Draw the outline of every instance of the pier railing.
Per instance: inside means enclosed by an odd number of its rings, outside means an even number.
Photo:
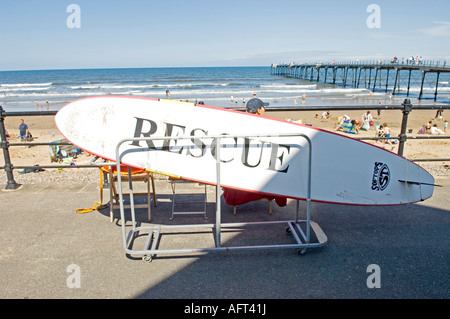
[[[17,189],[20,185],[14,179],[13,169],[27,169],[46,168],[50,169],[71,168],[97,168],[100,166],[95,164],[85,165],[62,165],[14,166],[11,159],[9,147],[24,146],[24,143],[10,143],[6,136],[5,119],[7,117],[44,116],[54,116],[58,111],[24,112],[5,112],[0,105],[0,147],[3,151],[5,165],[0,168],[5,170],[7,179],[6,189]],[[422,139],[426,140],[439,139],[450,139],[450,136],[444,135],[407,136],[407,124],[409,113],[413,110],[427,110],[450,109],[450,104],[438,105],[417,105],[413,106],[408,98],[400,105],[390,105],[382,108],[385,110],[400,110],[403,114],[400,133],[397,137],[393,136],[389,137],[353,137],[354,139],[363,140],[379,140],[388,139],[393,140],[397,139],[399,142],[398,154],[403,156],[405,144],[408,139],[418,140]],[[278,111],[304,111],[327,110],[368,110],[379,109],[376,105],[350,105],[345,106],[309,106],[306,108],[280,107],[267,109],[266,112]],[[25,146],[71,145],[70,143],[64,142],[59,143],[51,142],[45,143],[27,142]],[[412,161],[417,162],[450,161],[450,158],[437,158],[429,159],[426,158],[422,159],[411,159]],[[245,109],[237,109],[243,111]]]
[[[412,62],[408,61],[404,62],[372,61],[359,62],[351,61],[352,62],[312,63],[308,63],[298,64],[294,63],[286,64],[272,64],[271,69],[271,74],[276,75],[321,83],[357,88],[363,87],[374,92],[379,91],[394,94],[404,94],[409,98],[412,86],[416,85],[419,90],[417,97],[419,99],[425,99],[428,91],[432,92],[432,98],[436,102],[440,91],[446,96],[442,97],[448,101],[447,91],[442,92],[442,88],[450,88],[448,81],[444,81],[440,80],[441,74],[450,74],[450,68],[445,61],[426,61]]]
[[[404,59],[400,60],[399,59],[395,60],[367,60],[361,61],[357,60],[347,61],[320,62],[308,63],[288,63],[272,64],[271,68],[284,67],[290,67],[288,68],[303,66],[311,66],[315,67],[326,66],[330,67],[335,66],[373,66],[396,67],[407,66],[411,67],[414,66],[428,68],[449,68],[450,66],[448,65],[446,60],[416,60],[412,61],[408,59]]]

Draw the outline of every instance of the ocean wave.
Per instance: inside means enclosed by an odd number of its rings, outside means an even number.
[[[48,82],[44,83],[25,83],[7,84],[0,84],[0,88],[6,87],[9,88],[16,88],[14,87],[20,88],[38,86],[51,86],[52,84],[52,82]]]
[[[309,95],[323,94],[325,95],[332,94],[344,94],[348,95],[355,94],[367,94],[370,92],[366,89],[342,88],[316,89],[311,88],[295,89],[258,89],[248,88],[235,89],[228,87],[224,87],[220,89],[210,88],[183,88],[179,87],[176,89],[172,89],[171,92],[172,97],[182,97],[186,96],[190,97],[194,96],[199,97],[210,97],[223,96],[228,98],[231,96],[237,96],[251,97],[254,93],[263,94],[267,96],[279,96],[296,94],[300,96],[303,92]],[[41,97],[48,98],[65,98],[102,95],[107,95],[111,94],[116,95],[160,96],[165,95],[165,89],[157,90],[146,85],[139,86],[123,85],[113,85],[109,86],[105,85],[93,85],[91,86],[88,85],[84,86],[72,86],[70,90],[56,91],[44,91],[36,90],[8,92],[8,97],[21,98],[37,98]]]
[[[145,88],[150,88],[153,86],[151,85],[131,85],[111,84],[87,84],[89,85],[84,85],[70,86],[70,89],[75,90],[81,90],[100,89],[124,89]]]
[[[239,84],[225,83],[213,83],[201,82],[203,83],[197,82],[188,83],[190,82],[184,82],[181,84],[171,84],[167,83],[153,84],[152,87],[155,88],[185,88],[206,87],[226,87],[231,85],[236,86],[240,85]]]
[[[331,88],[327,89],[321,89],[315,90],[319,93],[341,93],[345,94],[354,93],[369,92],[369,90],[364,88]]]
[[[230,85],[230,83],[213,83],[215,84],[207,83],[186,83],[180,84],[89,84],[70,86],[69,88],[72,90],[93,90],[100,89],[111,90],[134,89],[187,89],[192,89],[204,87],[226,87]]]
[[[434,93],[435,91],[435,87],[424,87],[423,89],[423,93]],[[450,92],[450,87],[439,87],[438,85],[438,93],[449,92]],[[409,89],[410,93],[417,93],[421,91],[420,87],[413,87]],[[400,90],[401,93],[407,92],[407,89],[405,88]]]
[[[102,92],[97,91],[93,92],[89,92],[67,93],[47,93],[49,92],[43,93],[30,93],[24,94],[20,93],[16,94],[11,94],[7,96],[7,100],[9,98],[36,98],[41,97],[46,98],[50,98],[81,97],[86,96],[105,95],[109,93],[105,92]],[[4,99],[4,97],[0,97],[0,100]]]
[[[271,84],[261,85],[258,87],[263,88],[280,88],[278,89],[284,88],[291,89],[295,88],[300,89],[309,89],[307,88],[313,89],[317,87],[317,85],[315,84],[280,84],[276,83],[278,84]]]
[[[44,86],[40,87],[29,87],[11,88],[6,88],[0,87],[0,92],[14,92],[33,91],[39,91],[48,90],[52,87],[47,86]]]
[[[250,89],[244,90],[237,90],[229,89],[225,90],[203,89],[197,89],[185,90],[179,89],[177,90],[171,90],[171,94],[172,96],[181,95],[179,96],[186,95],[196,95],[200,96],[205,95],[209,96],[212,95],[222,95],[229,96],[234,95],[232,96],[241,95],[251,95],[256,91]],[[145,93],[152,93],[154,94],[156,92],[142,92]]]

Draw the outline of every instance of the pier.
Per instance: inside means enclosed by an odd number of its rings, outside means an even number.
[[[449,87],[449,77],[443,78],[443,74],[450,74],[450,68],[445,62],[435,61],[427,61],[415,63],[398,62],[398,60],[391,61],[351,62],[314,63],[312,64],[308,63],[272,64],[271,69],[271,74],[316,82],[355,88],[364,88],[369,90],[394,94],[404,94],[408,97],[413,93],[411,89],[413,88],[418,91],[416,96],[419,100],[427,98],[437,101],[438,95],[448,102],[450,92],[442,90]]]

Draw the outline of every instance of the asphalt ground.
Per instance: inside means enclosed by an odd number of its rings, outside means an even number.
[[[148,264],[138,257],[127,255],[123,248],[121,221],[116,209],[114,223],[109,222],[109,208],[82,214],[75,213],[77,209],[92,207],[99,199],[99,184],[50,184],[24,185],[18,190],[8,191],[1,185],[0,197],[1,207],[0,237],[2,244],[0,252],[0,299],[135,299],[184,299],[187,305],[191,305],[190,300],[211,299],[255,300],[286,299],[448,299],[450,295],[450,235],[450,177],[436,177],[436,183],[441,184],[430,199],[416,204],[385,207],[366,207],[312,203],[312,219],[320,225],[328,238],[327,244],[319,248],[309,249],[305,255],[299,255],[296,249],[283,249],[231,251],[176,255],[158,255]],[[207,221],[201,215],[177,216],[171,221],[171,191],[167,180],[156,180],[157,207],[152,207],[152,224],[163,225],[215,223],[215,187],[208,186]],[[268,202],[253,202],[238,207],[234,216],[232,207],[225,204],[222,197],[222,222],[277,220],[289,220],[295,217],[295,200],[284,207],[273,206],[273,213],[268,215]],[[221,239],[224,246],[275,242],[286,243],[292,242],[292,236],[286,233],[284,224],[225,231]],[[214,247],[214,231],[188,232],[162,235],[160,248]],[[136,214],[139,224],[148,226],[146,209],[137,209]],[[300,217],[304,218],[306,203],[300,202]]]

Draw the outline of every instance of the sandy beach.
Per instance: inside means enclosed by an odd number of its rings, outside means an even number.
[[[309,124],[315,127],[335,132],[351,137],[375,137],[376,131],[373,127],[368,131],[360,130],[358,135],[350,134],[335,130],[339,117],[345,114],[353,118],[361,119],[365,111],[361,110],[354,111],[330,111],[331,115],[328,119],[322,119],[317,111],[268,111],[265,116],[281,119],[301,120],[305,124]],[[57,183],[99,181],[99,170],[90,168],[63,169],[46,169],[37,173],[23,173],[23,169],[14,169],[14,177],[16,182],[22,184],[26,183],[31,184],[44,182]],[[450,139],[443,139],[439,140],[408,140],[404,150],[404,156],[409,159],[421,159],[450,158]],[[10,152],[11,160],[14,166],[59,165],[51,160],[48,146],[29,146],[24,142],[22,146],[10,146]],[[55,141],[63,138],[57,129],[55,125],[53,116],[25,116],[23,118],[34,138],[33,142],[41,143]],[[437,124],[438,128],[443,130],[445,114],[443,119],[435,119],[436,110],[414,110],[410,113],[407,128],[413,131],[407,135],[418,136],[417,131],[426,123],[431,120],[433,124]],[[377,111],[372,109],[371,113],[380,124],[387,123],[391,130],[391,136],[397,137],[400,132],[402,112],[398,110],[381,110],[381,117],[377,118]],[[449,162],[437,161],[439,162],[418,162],[435,176],[450,175]],[[18,129],[21,117],[6,117],[5,124],[8,133],[16,135],[10,139],[10,143],[17,143],[19,133]],[[84,151],[80,156],[73,160],[74,165],[87,165],[94,157]],[[398,143],[393,146],[373,141],[365,141],[368,143],[375,144],[395,153],[398,151]],[[0,170],[0,178],[2,183],[6,183],[6,176],[4,170]],[[3,155],[0,159],[0,165],[4,165]],[[448,131],[445,136],[449,135]]]

